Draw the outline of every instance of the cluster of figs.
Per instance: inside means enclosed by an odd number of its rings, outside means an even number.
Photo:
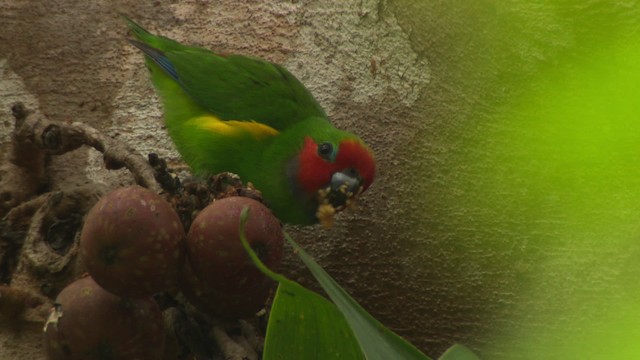
[[[175,210],[163,197],[143,187],[133,186],[118,189],[102,197],[87,214],[81,233],[80,254],[88,273],[63,289],[57,297],[45,329],[45,345],[49,359],[159,359],[163,358],[165,335],[163,316],[152,295],[163,292],[175,293],[181,292],[192,305],[204,313],[217,318],[238,319],[252,316],[264,306],[275,284],[255,267],[241,243],[239,226],[242,209],[249,208],[249,216],[245,226],[245,234],[250,245],[266,265],[274,270],[280,263],[283,253],[283,235],[281,224],[268,208],[258,201],[246,197],[234,196],[216,200],[200,211],[186,232]]]

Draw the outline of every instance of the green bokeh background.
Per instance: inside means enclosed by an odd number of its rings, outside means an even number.
[[[487,358],[568,359],[640,359],[640,6],[638,1],[395,1],[388,2],[404,28],[410,32],[413,48],[429,60],[432,70],[432,84],[421,105],[426,125],[415,139],[415,170],[422,191],[424,220],[416,223],[415,234],[433,233],[436,245],[426,250],[416,241],[416,251],[441,251],[450,263],[461,298],[475,297],[485,302],[484,314],[472,320],[484,323],[468,343]]]

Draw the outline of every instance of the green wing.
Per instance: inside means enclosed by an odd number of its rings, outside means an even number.
[[[185,91],[197,103],[223,120],[256,120],[278,130],[284,129],[292,124],[310,117],[321,117],[326,118],[326,114],[309,92],[294,76],[281,66],[264,61],[247,57],[234,55],[225,57],[199,50],[186,49],[181,51],[171,51],[164,54],[175,68],[179,83]]]
[[[137,46],[152,60],[180,85],[192,100],[204,109],[222,120],[254,120],[280,131],[298,122],[311,117],[327,118],[326,114],[307,89],[294,76],[281,66],[263,60],[237,55],[223,56],[204,49],[185,46],[169,39],[151,34],[127,18],[130,28],[141,43],[133,42]]]

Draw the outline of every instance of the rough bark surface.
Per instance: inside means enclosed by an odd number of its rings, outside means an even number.
[[[425,310],[428,306],[430,289],[410,285],[407,280],[420,278],[419,267],[405,257],[406,228],[412,225],[399,195],[410,193],[410,175],[401,164],[410,158],[405,144],[413,140],[420,125],[414,105],[430,82],[430,70],[426,59],[413,51],[409,38],[383,0],[317,1],[200,1],[139,3],[135,1],[92,2],[68,0],[53,2],[9,0],[0,4],[0,142],[8,143],[13,126],[11,104],[18,101],[56,121],[81,122],[98,129],[145,154],[155,152],[175,166],[180,160],[162,126],[161,111],[140,54],[126,42],[127,29],[117,13],[124,12],[149,29],[180,41],[221,51],[258,56],[283,64],[310,88],[337,126],[360,134],[375,151],[379,169],[377,181],[362,198],[358,212],[341,215],[333,229],[325,230],[320,228],[292,229],[292,235],[376,317],[432,355],[437,355],[456,338],[464,338],[464,333],[448,334],[440,338],[425,329]],[[132,183],[134,179],[127,170],[104,171],[102,153],[85,147],[51,159],[46,165],[51,192],[98,182],[109,188]],[[37,359],[42,357],[40,328],[33,325],[18,335],[5,328],[0,317],[0,359]],[[290,255],[285,273],[307,285],[314,285],[297,260]]]

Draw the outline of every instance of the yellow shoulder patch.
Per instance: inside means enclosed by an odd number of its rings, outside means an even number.
[[[194,126],[220,134],[228,136],[239,136],[244,133],[248,133],[258,140],[277,135],[278,131],[269,126],[252,120],[248,121],[236,120],[230,120],[224,121],[212,115],[205,115],[188,120],[186,124]]]

